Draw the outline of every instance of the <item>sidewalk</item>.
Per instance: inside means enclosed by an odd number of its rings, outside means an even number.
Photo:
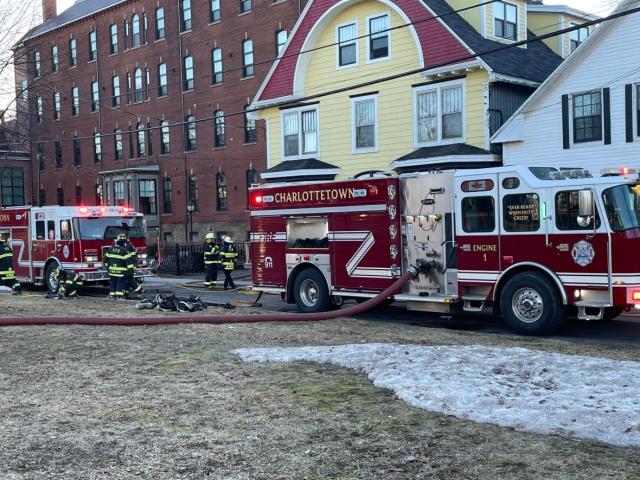
[[[201,274],[192,274],[179,276],[167,274],[161,274],[154,277],[145,277],[145,283],[151,284],[160,282],[164,279],[173,283],[181,284],[185,284],[193,282],[204,282],[204,272]],[[247,269],[235,270],[232,273],[232,277],[237,286],[248,286],[252,285],[251,271]],[[224,281],[224,273],[220,270],[218,273],[217,283],[220,284]]]

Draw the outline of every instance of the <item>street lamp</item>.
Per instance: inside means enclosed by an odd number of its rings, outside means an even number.
[[[187,203],[187,211],[189,215],[189,220],[190,226],[188,243],[192,243],[193,233],[193,214],[195,210],[196,207],[192,200]]]

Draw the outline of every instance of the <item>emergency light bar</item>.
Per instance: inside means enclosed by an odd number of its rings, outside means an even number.
[[[610,168],[601,170],[601,175],[604,177],[613,176],[617,176],[638,175],[640,172],[640,170],[636,168],[622,167],[620,168]]]

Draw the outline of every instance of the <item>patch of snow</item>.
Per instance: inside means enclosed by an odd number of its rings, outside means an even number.
[[[479,346],[442,346],[434,347],[392,344],[354,344],[338,346],[315,346],[292,348],[251,348],[233,350],[246,362],[289,362],[306,361],[332,364],[354,369],[366,374],[376,386],[392,390],[398,398],[416,407],[481,423],[488,423],[528,432],[592,439],[619,446],[640,446],[640,362],[623,361],[529,350],[522,348],[503,348]]]

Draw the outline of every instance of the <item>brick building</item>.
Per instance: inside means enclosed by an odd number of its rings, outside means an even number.
[[[56,0],[43,0],[44,22],[26,34],[16,49],[16,85],[18,93],[18,110],[28,117],[33,173],[33,202],[43,204],[126,204],[145,214],[150,238],[181,242],[193,232],[192,240],[199,242],[207,231],[228,232],[241,241],[247,234],[247,184],[258,181],[258,173],[267,168],[264,125],[247,120],[243,112],[258,88],[299,15],[305,2],[289,0],[80,0],[56,17]]]
[[[5,120],[4,112],[0,112],[0,206],[4,207],[20,205],[30,202],[31,196],[31,190],[29,180],[31,176],[31,158],[26,140],[26,132],[21,132],[20,127],[16,119]]]

